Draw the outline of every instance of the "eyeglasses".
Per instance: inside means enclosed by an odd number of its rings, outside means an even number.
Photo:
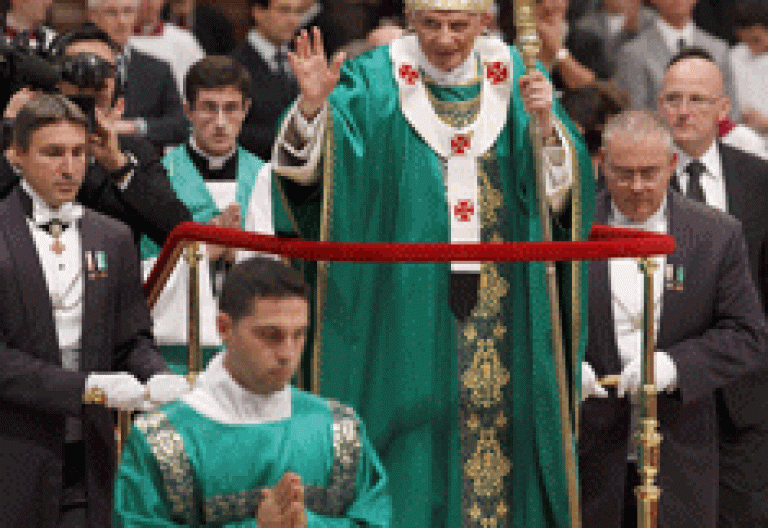
[[[244,111],[243,103],[233,102],[226,103],[222,105],[218,105],[212,102],[205,102],[205,101],[195,105],[194,111],[204,118],[215,118],[221,111],[226,119],[230,119],[239,117]]]
[[[686,102],[691,109],[698,110],[704,110],[710,105],[715,103],[721,100],[721,97],[711,97],[695,94],[686,97],[682,94],[673,92],[662,95],[662,102],[667,106],[674,109],[678,109]]]
[[[636,176],[639,177],[641,183],[645,186],[651,186],[659,182],[665,174],[666,166],[657,166],[645,167],[634,169],[619,167],[615,167],[609,164],[605,164],[605,169],[608,176],[615,180],[618,185],[625,186],[630,186],[635,180]]]

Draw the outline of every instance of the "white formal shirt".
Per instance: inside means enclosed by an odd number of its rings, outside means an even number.
[[[59,347],[63,350],[80,349],[82,329],[83,301],[84,289],[81,235],[76,221],[63,231],[59,239],[65,248],[59,256],[51,248],[56,239],[44,229],[38,227],[38,223],[46,223],[47,219],[41,217],[49,215],[57,216],[26,181],[22,180],[21,185],[32,200],[33,208],[33,218],[27,220],[33,240],[35,244],[48,289],[54,308],[54,319]],[[82,216],[82,206],[70,203],[62,205],[63,213],[78,218]]]
[[[706,171],[700,177],[700,181],[704,194],[705,199],[707,204],[727,213],[727,199],[723,168],[720,154],[717,142],[713,142],[709,149],[698,160],[706,167]],[[683,194],[687,193],[690,177],[685,170],[687,166],[693,159],[681,150],[676,149],[678,157],[677,168],[677,175],[680,185],[680,189]]]
[[[256,394],[246,389],[234,380],[224,365],[225,350],[215,356],[198,378],[194,389],[183,397],[183,401],[202,415],[221,423],[233,425],[251,425],[278,421],[290,418],[292,409],[291,402],[292,388],[287,384],[282,390],[266,395]]]
[[[276,55],[279,48],[286,57],[285,67],[287,73],[291,74],[290,64],[286,55],[290,49],[288,44],[284,44],[279,47],[268,40],[256,30],[253,29],[248,32],[247,38],[249,43],[254,49],[267,63],[270,69],[274,73],[278,73],[279,67],[276,59]]]
[[[693,42],[694,23],[690,20],[687,25],[681,29],[674,28],[662,19],[661,17],[656,17],[656,24],[664,42],[667,47],[673,55],[680,51],[678,44],[681,39],[686,46],[691,46]]]

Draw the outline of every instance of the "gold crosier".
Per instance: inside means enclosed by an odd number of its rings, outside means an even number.
[[[576,398],[571,395],[567,383],[563,329],[560,313],[559,297],[555,261],[544,261],[545,269],[554,363],[558,390],[559,416],[561,426],[563,453],[571,528],[580,528],[581,521],[576,473],[574,430],[577,413]],[[537,32],[534,8],[535,0],[515,0],[514,5],[518,35],[518,44],[527,72],[536,71],[540,44]],[[543,242],[553,241],[550,212],[545,190],[545,171],[543,157],[543,142],[542,131],[536,116],[532,115],[529,129],[535,164],[539,213]],[[573,277],[572,298],[573,303],[571,327],[572,333],[572,363],[575,367],[578,351],[580,320],[581,316],[580,299],[576,293],[580,291],[580,265],[574,261],[571,268]],[[575,163],[572,177],[572,240],[579,240],[581,235],[580,184]]]

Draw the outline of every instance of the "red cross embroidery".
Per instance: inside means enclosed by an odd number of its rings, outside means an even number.
[[[471,144],[470,138],[468,135],[458,134],[451,139],[451,148],[452,154],[457,155],[465,154],[466,151],[470,148]]]
[[[468,222],[475,213],[475,209],[472,200],[466,199],[459,199],[453,209],[454,214],[456,217],[457,221],[464,222]]]
[[[414,85],[419,76],[419,74],[410,64],[404,64],[400,66],[398,71],[399,75],[404,81],[407,85]]]
[[[486,73],[487,77],[493,85],[506,82],[509,76],[509,68],[505,63],[501,62],[493,62],[486,65]]]

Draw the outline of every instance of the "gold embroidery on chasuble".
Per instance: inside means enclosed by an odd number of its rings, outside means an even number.
[[[461,436],[462,490],[461,494],[462,526],[469,528],[511,528],[510,510],[511,498],[511,435],[508,430],[511,400],[511,373],[509,369],[506,316],[504,308],[510,285],[497,263],[483,262],[481,267],[478,303],[470,316],[458,325],[457,349],[459,372],[459,413]],[[478,159],[478,201],[480,205],[481,237],[482,242],[503,241],[507,232],[504,203],[495,149],[491,149]],[[430,101],[443,122],[458,129],[472,123],[480,110],[481,95],[465,101],[439,102],[430,92]]]

